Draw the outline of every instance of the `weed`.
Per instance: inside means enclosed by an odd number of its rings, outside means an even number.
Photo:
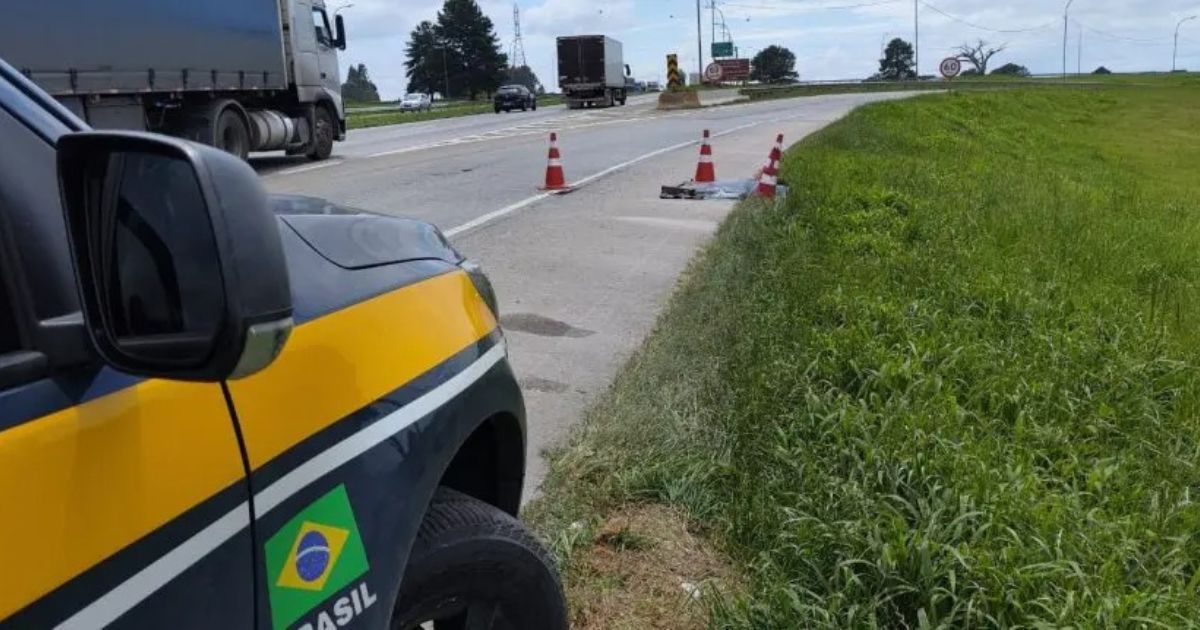
[[[749,571],[749,591],[713,607],[713,626],[748,628],[873,627],[1180,627],[1200,620],[1200,507],[1191,495],[1200,482],[1200,337],[1196,255],[1200,248],[1198,144],[1200,84],[1183,82],[1160,89],[1026,90],[940,94],[864,107],[788,152],[782,174],[794,187],[784,208],[743,207],[734,212],[692,267],[652,335],[595,408],[573,443],[558,455],[534,520],[548,533],[628,501],[661,501],[681,507]]]

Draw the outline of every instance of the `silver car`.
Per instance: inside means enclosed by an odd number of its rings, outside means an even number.
[[[432,108],[432,103],[429,94],[406,94],[400,102],[400,111],[412,111],[416,112],[425,111],[430,111]]]

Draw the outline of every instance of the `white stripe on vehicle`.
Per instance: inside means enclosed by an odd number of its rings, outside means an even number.
[[[313,457],[254,495],[255,518],[260,518],[300,490],[432,413],[467,389],[506,356],[505,344],[502,340],[464,370],[432,390]],[[110,624],[227,541],[248,527],[249,522],[247,501],[242,503],[58,625],[57,630],[78,630],[104,627]]]

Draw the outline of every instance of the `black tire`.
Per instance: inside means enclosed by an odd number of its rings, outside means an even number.
[[[247,159],[250,148],[250,133],[245,121],[237,110],[232,107],[226,107],[218,114],[214,129],[213,145],[244,160]]]
[[[493,108],[496,114],[500,114],[501,112],[501,108],[497,106]]]
[[[535,112],[537,111],[537,102],[538,101],[534,100],[531,105],[531,110]]]
[[[409,559],[392,618],[391,630],[416,630],[425,622],[432,621],[436,630],[568,630],[564,595],[554,564],[541,546],[519,521],[494,507],[452,490],[441,488],[437,492],[423,521]]]
[[[325,107],[319,105],[315,107],[314,118],[313,141],[307,155],[310,159],[316,161],[327,159],[332,153],[335,133],[333,117]]]

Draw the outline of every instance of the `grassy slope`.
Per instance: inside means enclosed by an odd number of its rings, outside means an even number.
[[[568,579],[589,579],[572,571],[568,554],[587,531],[566,526],[632,499],[680,504],[750,571],[750,593],[715,607],[716,625],[761,628],[904,626],[1189,624],[1200,618],[1200,509],[1189,494],[1200,481],[1198,274],[1200,187],[1200,86],[1146,90],[961,92],[865,107],[789,152],[783,174],[797,188],[784,209],[742,206],[691,270],[653,334],[589,417],[573,444],[557,455],[545,500],[534,508],[534,519],[568,560]]]
[[[435,108],[426,112],[413,112],[389,111],[356,113],[350,112],[347,119],[348,129],[355,129],[408,123],[481,114],[495,114],[491,100],[472,103],[466,102]],[[561,104],[563,99],[557,95],[543,95],[538,98],[538,107],[546,107]]]

